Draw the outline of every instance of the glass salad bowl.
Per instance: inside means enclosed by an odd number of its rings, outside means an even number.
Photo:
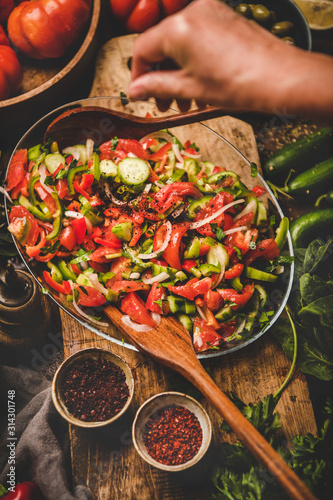
[[[260,174],[251,176],[251,163],[232,143],[237,137],[237,121],[231,118],[219,119],[169,129],[182,143],[189,139],[199,147],[202,159],[236,172],[250,190],[257,185],[263,187],[266,191],[261,197],[270,217],[274,214],[275,224],[267,228],[268,238],[274,236],[273,227],[276,228],[283,217],[283,213],[276,199]],[[285,306],[291,290],[293,275],[293,263],[283,269],[274,283],[269,283],[266,288],[266,303],[265,308],[258,316],[251,336],[240,340],[227,341],[219,348],[212,349],[198,354],[199,359],[220,356],[235,351],[251,343],[257,339],[277,320]],[[154,102],[131,102],[124,104],[118,97],[96,97],[73,102],[59,108],[46,115],[28,130],[18,143],[13,154],[19,149],[28,148],[42,142],[45,131],[52,121],[67,110],[79,107],[95,106],[123,112],[134,115],[145,117],[148,111],[152,117],[171,115],[178,112],[171,109],[164,113],[159,112]],[[123,335],[118,329],[103,313],[103,307],[86,310],[92,317],[100,316],[104,326],[92,321],[86,316],[81,315],[65,295],[59,293],[48,286],[43,277],[43,272],[46,268],[45,264],[29,258],[14,238],[17,249],[27,268],[31,274],[57,304],[73,318],[87,328],[99,335],[126,348],[136,350],[134,346],[123,339]],[[84,122],[82,126],[85,135],[98,143],[99,130],[89,130]],[[289,231],[283,252],[288,256],[294,256]],[[247,143],[246,130],[243,126],[238,135],[246,148]],[[101,128],[109,127],[110,133],[110,138],[118,134],[109,124],[101,123]],[[224,129],[231,142],[222,137],[218,131]],[[5,200],[6,209],[10,204]],[[242,125],[249,127],[246,123]]]

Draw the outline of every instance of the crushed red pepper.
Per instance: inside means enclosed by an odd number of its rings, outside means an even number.
[[[183,406],[171,405],[163,408],[157,411],[150,416],[146,424],[143,440],[149,455],[158,462],[167,465],[178,465],[186,463],[194,457],[198,452],[202,443],[202,429],[199,421],[195,414]]]
[[[101,356],[96,359],[88,359],[76,362],[67,372],[63,382],[62,391],[64,402],[69,412],[76,418],[83,421],[94,422],[108,420],[118,413],[124,406],[129,396],[129,390],[124,372],[119,366]]]

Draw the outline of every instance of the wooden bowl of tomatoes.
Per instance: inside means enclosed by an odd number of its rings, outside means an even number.
[[[60,14],[56,19],[51,8],[51,0],[38,0],[34,2],[20,2],[9,16],[7,23],[7,32],[10,38],[10,45],[4,30],[0,27],[0,100],[0,139],[8,141],[16,140],[19,135],[49,110],[62,103],[63,96],[76,86],[87,70],[97,47],[97,29],[101,7],[101,0],[68,0],[53,2],[53,9]],[[84,18],[84,23],[79,19]]]

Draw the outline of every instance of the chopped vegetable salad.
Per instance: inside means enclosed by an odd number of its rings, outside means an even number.
[[[65,295],[80,315],[100,326],[108,325],[91,315],[91,309],[113,302],[123,311],[123,323],[137,331],[149,331],[158,326],[162,315],[175,315],[192,334],[196,352],[219,348],[225,343],[250,337],[256,321],[269,321],[270,311],[262,313],[263,306],[268,303],[268,287],[277,280],[286,262],[280,255],[288,230],[288,219],[283,218],[275,234],[272,228],[273,219],[268,217],[265,206],[260,197],[265,191],[260,185],[248,190],[238,174],[201,158],[199,148],[188,140],[183,145],[170,131],[160,131],[145,137],[139,141],[114,137],[98,147],[89,138],[85,145],[74,145],[59,151],[57,143],[52,141],[15,152],[8,167],[7,190],[13,203],[9,216],[9,229],[29,257],[44,264],[43,277],[52,293]],[[252,165],[252,177],[257,174]]]

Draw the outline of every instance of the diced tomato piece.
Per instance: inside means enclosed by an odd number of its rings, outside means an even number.
[[[193,344],[195,352],[202,352],[211,349],[213,345],[213,347],[219,347],[223,342],[223,338],[210,326],[203,319],[195,318],[193,329]]]
[[[98,237],[98,238],[102,236],[102,231],[99,227],[95,227],[92,234],[89,236],[93,239]]]
[[[133,292],[141,290],[150,290],[150,285],[146,284],[142,282],[138,282],[129,280],[123,280],[121,281],[116,281],[110,284],[107,282],[106,286],[114,291],[118,293],[122,291],[126,293]]]
[[[94,238],[95,243],[96,243],[109,248],[120,249],[122,246],[122,244],[120,240],[119,239],[120,245],[118,242],[114,241],[108,241],[108,240],[97,237]]]
[[[226,170],[226,168],[224,167],[214,166],[214,168],[212,172],[212,174],[220,173],[221,172]]]
[[[75,200],[74,200],[68,205],[67,210],[71,211],[75,211],[79,212],[81,208],[81,206],[79,202]]]
[[[108,259],[106,256],[120,253],[118,249],[114,248],[102,247],[98,247],[90,256],[90,260],[101,263],[110,263],[111,259]]]
[[[82,218],[74,219],[71,221],[75,234],[76,240],[79,245],[81,245],[83,241],[87,231],[87,226],[86,222],[85,217],[80,217]]]
[[[44,229],[42,228],[40,228],[40,240],[38,244],[34,246],[26,246],[25,250],[28,256],[32,258],[33,257],[35,257],[40,254],[40,249],[46,245],[46,234]]]
[[[225,273],[225,278],[228,279],[232,279],[241,275],[242,271],[243,273],[244,266],[243,264],[237,263],[232,268],[228,269]]]
[[[129,243],[129,245],[130,247],[135,246],[138,242],[142,234],[142,229],[139,225],[135,224],[133,226],[132,238]]]
[[[92,241],[90,237],[86,236],[85,236],[81,245],[86,251],[95,251],[97,245]]]
[[[85,190],[89,189],[92,185],[94,180],[94,174],[83,174],[80,183],[80,188],[84,190]]]
[[[102,293],[95,288],[90,286],[74,286],[79,293],[79,297],[77,303],[86,307],[97,307],[102,305],[106,303],[106,300]],[[81,289],[84,288],[85,292]]]
[[[190,272],[193,267],[197,267],[198,264],[196,260],[192,259],[188,259],[183,262],[182,267],[185,271]]]
[[[26,174],[28,163],[27,149],[20,149],[15,152],[10,162],[7,175],[7,189],[10,191],[20,183],[24,178]]]
[[[164,258],[170,266],[181,271],[182,267],[180,257],[180,247],[182,238],[186,232],[189,224],[185,222],[181,223],[172,225],[172,231],[170,241],[168,245],[163,254]]]
[[[60,199],[63,199],[69,195],[68,188],[68,184],[66,180],[64,179],[58,179],[56,183],[56,190],[58,195]]]
[[[204,300],[207,307],[212,311],[216,311],[220,309],[222,307],[223,303],[223,299],[219,293],[215,291],[211,290],[208,290],[204,295]]]
[[[34,246],[38,238],[39,234],[39,227],[37,221],[31,213],[24,207],[19,205],[16,205],[12,207],[9,217],[10,223],[8,227],[9,231],[15,236],[22,245]]]
[[[167,301],[165,301],[166,297],[166,293],[164,287],[155,282],[152,287],[147,299],[146,304],[147,309],[153,312],[160,314],[168,314],[169,310],[169,306]],[[157,301],[162,301],[162,308],[155,302]]]
[[[243,260],[244,264],[247,265],[251,264],[255,259],[260,258],[267,260],[272,260],[280,255],[280,251],[274,239],[266,239],[261,241],[254,250],[249,250]]]
[[[107,141],[99,146],[100,153],[99,155],[99,159],[102,161],[104,159],[112,160],[114,156],[113,152],[111,150],[111,141]]]
[[[255,196],[259,197],[260,196],[266,192],[265,188],[262,187],[258,185],[257,185],[253,187],[251,191],[253,192]]]
[[[132,153],[137,157],[144,160],[148,159],[148,153],[138,141],[133,139],[119,139],[118,143],[115,149],[115,154],[118,158],[122,159],[128,157],[128,153]]]
[[[76,273],[78,275],[82,274],[82,272],[80,268],[75,264],[70,264],[70,266],[74,273]]]
[[[159,144],[158,140],[154,138],[148,137],[142,144],[142,145],[144,149],[150,148],[151,146],[155,146]]]
[[[66,248],[67,250],[72,251],[76,245],[77,244],[75,232],[72,226],[70,225],[69,225],[63,229],[62,230],[59,236],[60,244]]]
[[[57,207],[56,203],[54,199],[48,191],[43,187],[39,181],[35,183],[35,190],[38,194],[41,199],[47,206],[52,215],[56,213],[57,211]]]
[[[213,313],[211,309],[209,309],[205,303],[200,307],[202,307],[202,311],[206,319],[207,324],[216,330],[217,330],[221,327],[220,326]]]
[[[206,206],[201,209],[197,214],[195,218],[196,222],[207,218],[227,204],[232,202],[233,196],[229,193],[221,191],[208,202]],[[224,228],[222,224],[225,218],[225,213],[223,213],[214,219],[209,223],[197,228],[197,231],[201,234],[205,236],[215,237],[214,233],[212,232],[210,224],[215,223]]]
[[[234,332],[236,328],[237,324],[237,319],[235,319],[224,323],[220,323],[220,332],[223,338],[226,339],[231,336]]]
[[[197,278],[193,278],[192,280],[188,281],[185,285],[175,286],[168,286],[169,291],[176,294],[186,298],[193,301],[195,297],[199,295],[204,295],[207,291],[211,289],[212,285],[212,278],[205,278],[201,280]]]
[[[18,183],[16,187],[12,189],[11,194],[12,201],[18,198],[20,194],[22,194],[27,197],[29,197],[28,188],[30,176],[30,172],[26,173],[23,179]]]
[[[162,160],[167,153],[171,148],[171,143],[169,142],[162,146],[158,151],[154,153],[149,156],[149,160],[156,161]]]
[[[126,294],[121,303],[121,310],[127,315],[134,321],[138,323],[143,324],[150,326],[154,328],[157,326],[155,322],[150,315],[146,308],[144,303],[140,298],[135,292],[131,292]]]
[[[90,267],[91,267],[98,272],[103,274],[108,272],[109,270],[108,266],[105,264],[104,264],[97,262],[89,260],[88,263]]]
[[[178,201],[183,199],[186,196],[191,196],[197,199],[202,197],[202,193],[190,182],[175,182],[165,186],[159,190],[156,194],[152,203],[152,207],[159,213],[163,213],[167,210]]]
[[[251,285],[246,285],[240,293],[233,289],[217,289],[217,292],[220,294],[224,301],[228,301],[234,303],[235,305],[230,307],[234,310],[236,310],[240,307],[244,306],[248,302],[252,295],[254,291],[254,284],[249,284]]]
[[[49,272],[45,271],[43,271],[43,276],[48,285],[50,286],[59,293],[67,295],[71,292],[71,286],[69,282],[64,280],[63,279],[62,284],[61,284],[55,281],[51,276]]]

